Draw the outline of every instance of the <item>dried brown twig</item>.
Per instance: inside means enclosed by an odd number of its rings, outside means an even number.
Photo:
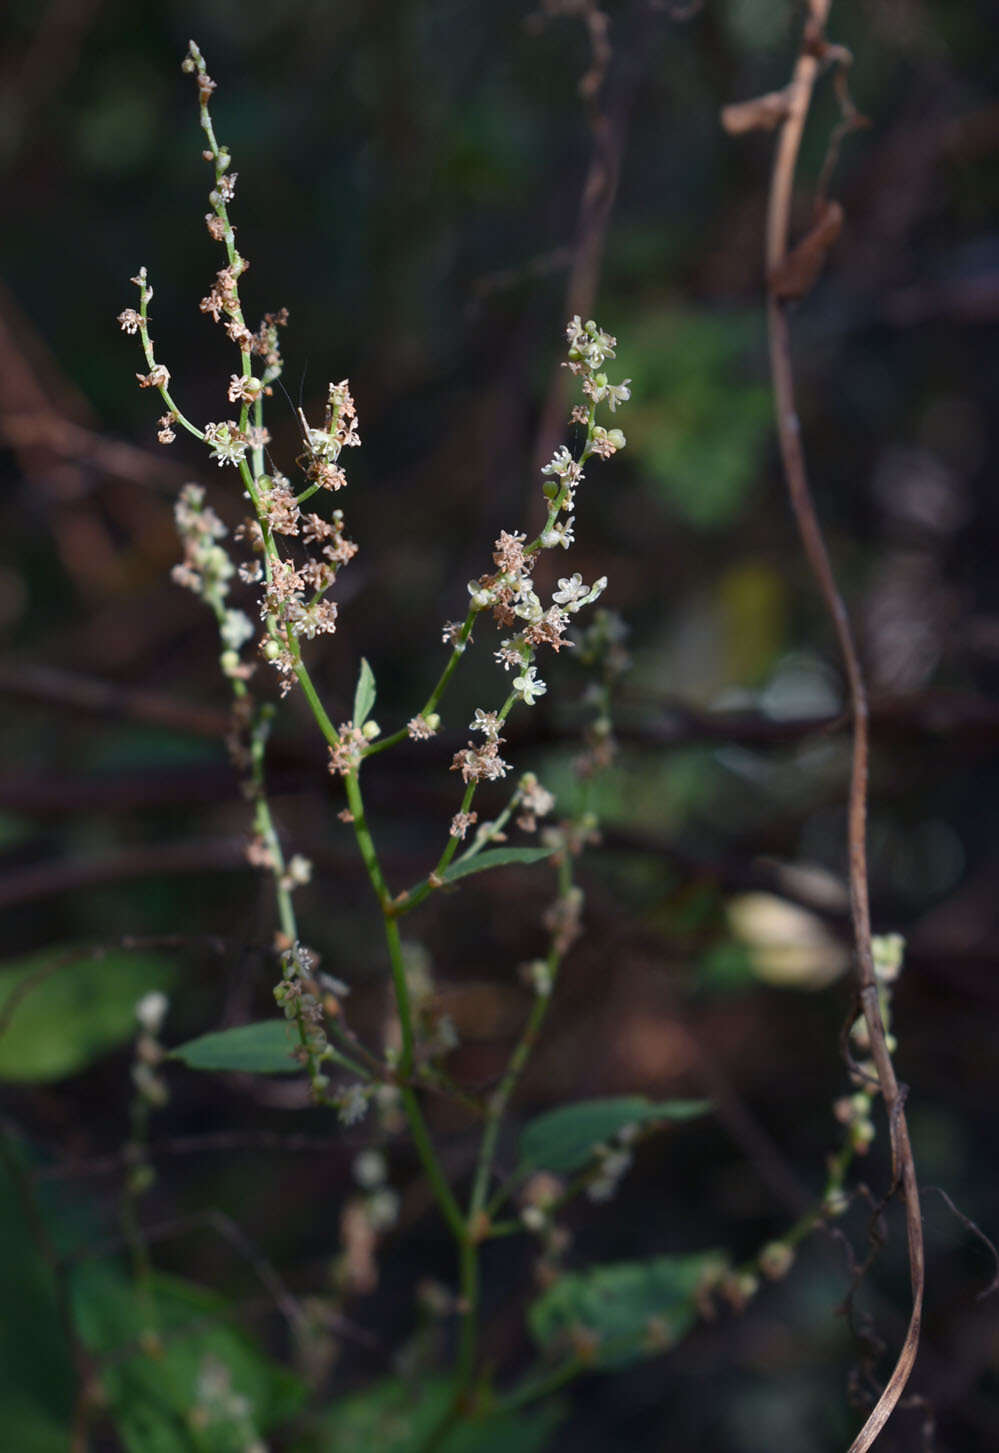
[[[866,845],[869,715],[865,683],[846,608],[838,588],[810,492],[795,403],[787,302],[805,291],[788,287],[790,210],[800,143],[816,79],[826,64],[846,65],[849,54],[827,42],[824,29],[832,0],[810,0],[802,43],[786,97],[787,111],[780,128],[771,181],[766,230],[767,312],[770,356],[780,450],[792,506],[807,557],[832,621],[846,673],[853,721],[853,740],[848,822],[850,904],[858,967],[859,997],[888,1118],[892,1153],[893,1188],[901,1187],[905,1202],[913,1306],[906,1337],[891,1376],[848,1453],[864,1453],[873,1445],[899,1401],[908,1380],[918,1348],[925,1278],[923,1242],[916,1174],[904,1109],[904,1090],[898,1084],[887,1045],[879,1005],[872,951]],[[830,224],[825,200],[811,235],[818,256],[809,258],[812,282],[838,229]]]

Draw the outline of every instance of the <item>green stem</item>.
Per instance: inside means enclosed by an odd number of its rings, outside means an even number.
[[[588,1370],[588,1365],[579,1358],[571,1358],[560,1366],[536,1377],[527,1379],[520,1387],[504,1397],[497,1400],[493,1408],[494,1414],[499,1415],[514,1412],[527,1405],[548,1396],[581,1374]]]
[[[411,1132],[420,1159],[447,1223],[460,1248],[466,1243],[466,1225],[461,1209],[443,1172],[416,1095],[412,1087],[406,1084],[399,1084],[400,1094]]]
[[[459,1399],[470,1386],[474,1375],[478,1338],[479,1288],[479,1247],[472,1234],[474,1229],[470,1225],[460,1245],[460,1291],[461,1313],[456,1384],[456,1395]]]
[[[444,1217],[460,1247],[466,1241],[466,1224],[460,1207],[443,1172],[415,1091],[408,1082],[412,1075],[415,1061],[415,1038],[412,1009],[406,975],[399,927],[392,905],[391,893],[383,874],[365,813],[359,778],[359,769],[355,768],[344,779],[357,842],[372,886],[382,909],[385,934],[402,1037],[402,1047],[398,1065],[398,1085],[409,1127],[421,1161]]]
[[[548,1011],[560,962],[560,957],[553,937],[545,962],[549,981],[546,993],[538,993],[498,1089],[487,1106],[486,1122],[482,1138],[473,1185],[469,1215],[470,1222],[474,1222],[484,1211],[501,1124],[516,1086],[535,1044]],[[564,848],[558,870],[559,897],[564,897],[572,886],[572,862],[568,850]]]

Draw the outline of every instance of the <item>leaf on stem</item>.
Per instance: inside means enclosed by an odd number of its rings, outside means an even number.
[[[645,1127],[668,1121],[680,1121],[701,1116],[711,1109],[710,1102],[701,1100],[676,1100],[654,1103],[643,1097],[616,1097],[586,1101],[558,1108],[535,1118],[524,1128],[519,1141],[519,1174],[544,1169],[562,1175],[573,1173],[583,1168],[594,1158],[596,1147],[607,1143],[628,1126]]]
[[[525,848],[511,847],[505,848],[486,849],[469,858],[460,859],[447,867],[441,875],[445,881],[452,882],[469,875],[497,867],[513,864],[529,865],[549,857],[556,849],[547,847],[535,848]]]
[[[338,1399],[321,1420],[316,1453],[420,1453],[445,1415],[453,1395],[453,1383],[444,1378],[423,1378],[417,1383],[393,1376],[377,1382],[363,1391]],[[515,1447],[518,1453],[542,1453],[565,1410],[558,1404],[552,1402],[529,1413],[499,1413],[459,1422],[437,1445],[442,1453],[506,1453]]]
[[[374,676],[369,664],[362,656],[357,684],[355,691],[353,711],[353,724],[358,729],[362,728],[372,709],[376,698],[376,685]]]
[[[580,1273],[562,1275],[528,1310],[528,1324],[535,1341],[548,1352],[579,1355],[595,1368],[612,1369],[665,1351],[688,1333],[698,1317],[699,1300],[725,1270],[725,1259],[716,1251],[682,1256],[661,1256],[645,1260],[601,1265]]]
[[[432,887],[437,889],[446,883],[453,883],[467,876],[494,868],[510,865],[529,865],[547,858],[554,852],[554,848],[511,848],[485,849],[473,855],[460,858],[431,879],[423,879],[409,889],[405,896],[406,903],[411,900],[422,901]]]
[[[129,1453],[190,1453],[193,1448],[230,1449],[263,1446],[259,1434],[292,1415],[303,1401],[304,1388],[296,1377],[267,1359],[248,1338],[231,1325],[232,1309],[223,1296],[192,1283],[156,1273],[146,1291],[125,1280],[114,1266],[86,1262],[73,1271],[71,1289],[74,1320],[81,1340],[94,1359],[100,1359],[102,1404]],[[211,1441],[192,1440],[192,1427],[209,1425],[213,1431]]]
[[[204,1071],[231,1072],[235,1071],[262,1074],[285,1074],[299,1072],[301,1067],[292,1058],[294,1044],[292,1028],[287,1020],[275,1018],[203,1035],[172,1050],[169,1057],[180,1060],[190,1068]]]

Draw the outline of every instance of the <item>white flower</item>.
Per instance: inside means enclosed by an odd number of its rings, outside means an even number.
[[[351,1126],[362,1120],[367,1112],[368,1100],[364,1087],[358,1082],[349,1087],[338,1096],[338,1111],[340,1122],[346,1126]]]
[[[397,1192],[388,1187],[382,1187],[371,1196],[367,1203],[367,1212],[369,1224],[374,1231],[379,1232],[389,1229],[398,1219],[400,1200]]]
[[[577,612],[581,607],[595,601],[607,587],[607,576],[602,577],[591,587],[586,586],[582,581],[581,575],[577,572],[570,578],[560,578],[558,582],[559,589],[553,593],[553,600],[572,614]]]
[[[567,325],[566,333],[569,344],[569,359],[577,364],[576,372],[580,371],[580,365],[591,372],[595,371],[601,367],[607,358],[613,358],[617,340],[611,335],[600,329],[592,319],[583,324],[580,315],[576,314]]]
[[[529,588],[521,591],[518,601],[513,607],[514,613],[520,618],[532,623],[540,619],[544,612],[540,599],[532,589]]]
[[[286,874],[289,886],[293,887],[308,884],[312,878],[313,863],[302,854],[294,854],[288,863]]]
[[[530,706],[534,704],[535,699],[547,691],[547,687],[544,682],[536,678],[536,667],[530,665],[522,674],[513,680],[513,690],[519,695],[526,705]]]
[[[581,575],[577,572],[570,578],[560,578],[558,582],[558,589],[553,594],[553,600],[571,612],[578,610],[580,605],[587,594],[588,588],[582,581]]]
[[[493,653],[496,660],[507,670],[513,667],[521,667],[524,663],[524,649],[516,636],[502,641],[500,647]]]
[[[487,712],[480,708],[476,708],[474,717],[469,726],[472,731],[481,731],[488,740],[494,740],[498,737],[500,726],[498,714],[494,712]]]
[[[238,651],[243,644],[254,635],[254,626],[244,612],[237,610],[226,610],[220,629],[220,635],[225,645],[234,651]]]
[[[496,595],[493,589],[484,587],[477,581],[469,581],[467,588],[473,605],[479,609],[485,609],[495,603]]]
[[[574,459],[566,446],[562,445],[555,452],[551,460],[541,471],[542,475],[556,477],[563,482],[570,480],[577,481],[580,477],[580,467]]]
[[[155,1036],[161,1027],[169,1006],[169,999],[165,994],[159,991],[151,991],[142,997],[135,1006],[135,1014],[140,1025],[151,1035]]]
[[[221,467],[227,464],[237,465],[245,459],[247,445],[241,434],[236,423],[229,421],[221,423],[210,423],[205,426],[205,440],[211,447],[212,457]]]
[[[524,977],[538,995],[543,998],[550,996],[553,989],[553,977],[552,972],[547,961],[543,959],[536,959],[524,965],[522,971]]]
[[[616,410],[617,405],[628,401],[631,397],[630,384],[632,379],[625,379],[620,385],[608,385],[606,389],[606,400],[612,412]]]
[[[554,523],[551,528],[541,534],[541,543],[544,548],[551,548],[560,545],[565,549],[569,548],[574,540],[573,524],[575,516],[570,516],[567,520]]]
[[[544,1210],[540,1206],[530,1205],[523,1208],[521,1212],[521,1219],[526,1228],[535,1233],[540,1233],[546,1228],[548,1218]]]
[[[355,1160],[353,1166],[353,1174],[359,1185],[367,1189],[374,1189],[385,1181],[387,1174],[387,1167],[385,1159],[381,1152],[374,1149],[369,1149],[360,1153]]]

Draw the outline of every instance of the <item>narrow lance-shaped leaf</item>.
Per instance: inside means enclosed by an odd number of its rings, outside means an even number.
[[[658,1122],[686,1120],[700,1116],[711,1110],[710,1102],[701,1100],[673,1100],[655,1103],[643,1097],[616,1097],[586,1101],[557,1108],[532,1120],[521,1133],[519,1145],[520,1170],[524,1172],[542,1168],[560,1174],[570,1174],[583,1168],[594,1156],[595,1148],[610,1141],[627,1126],[650,1127]]]
[[[367,659],[362,657],[358,679],[355,693],[353,711],[353,723],[356,728],[362,728],[373,707],[376,696],[376,685],[374,676]]]
[[[297,1073],[301,1068],[292,1057],[296,1040],[292,1026],[285,1020],[275,1018],[207,1034],[178,1046],[169,1057],[180,1060],[192,1069],[220,1072],[237,1071],[262,1074]]]
[[[469,858],[461,859],[449,865],[442,875],[445,881],[452,882],[472,874],[498,867],[514,864],[527,865],[540,861],[550,856],[555,849],[546,847],[536,848],[509,847],[505,848],[485,849]]]

